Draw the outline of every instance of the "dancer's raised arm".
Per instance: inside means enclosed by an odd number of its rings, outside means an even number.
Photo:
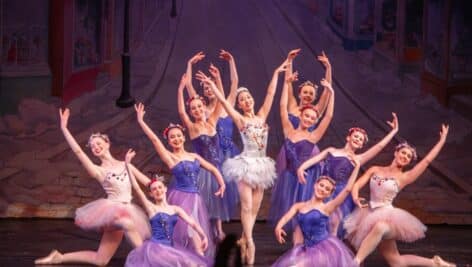
[[[334,102],[335,96],[334,91],[331,84],[324,79],[321,79],[321,84],[325,89],[329,90],[330,94],[328,105],[326,113],[323,117],[321,122],[320,122],[318,127],[311,133],[311,140],[315,143],[317,143],[324,135],[329,126],[334,114]],[[320,113],[318,113],[318,116],[320,116]]]
[[[201,239],[201,249],[202,251],[206,251],[208,246],[208,239],[200,225],[191,217],[180,207],[178,206],[173,206],[177,215],[191,227],[197,232]]]
[[[82,149],[70,132],[67,127],[70,114],[70,110],[67,108],[63,109],[65,110],[59,109],[60,123],[61,130],[67,142],[71,148],[74,153],[87,171],[89,175],[93,177],[98,180],[102,180],[103,176],[98,166],[94,164]]]
[[[359,190],[369,181],[373,174],[377,171],[378,167],[375,166],[370,168],[357,180],[352,188],[352,193],[351,191],[352,198],[354,202],[360,208],[364,208],[368,206],[369,205],[363,202],[366,199],[359,197]]]
[[[398,119],[396,113],[392,113],[392,121],[387,121],[387,124],[392,128],[390,132],[380,141],[363,153],[358,155],[360,162],[361,166],[362,165],[366,163],[374,157],[389,143],[398,131],[399,130],[399,126]]]
[[[220,52],[220,58],[224,59],[224,60],[228,61],[229,64],[230,76],[231,83],[230,87],[230,91],[228,95],[227,100],[232,106],[234,106],[236,101],[237,90],[239,82],[239,79],[236,66],[235,60],[231,53],[225,50],[221,49]]]
[[[130,180],[131,184],[139,199],[145,209],[147,213],[148,214],[152,214],[154,211],[152,202],[148,200],[145,194],[142,190],[137,182],[135,177],[133,173],[130,169],[131,161],[134,157],[136,154],[135,150],[129,149],[126,154],[125,157],[125,161],[126,167]]]
[[[196,73],[196,78],[202,82],[208,84],[209,86],[213,91],[218,100],[229,115],[233,120],[236,126],[240,129],[244,126],[243,118],[241,114],[237,111],[234,109],[233,105],[231,105],[219,91],[213,81],[201,71],[200,71]]]
[[[281,121],[283,132],[285,137],[287,137],[290,131],[294,129],[293,125],[292,124],[289,119],[288,110],[288,104],[289,92],[288,88],[291,86],[292,82],[298,80],[298,72],[296,72],[292,74],[290,74],[291,72],[287,70],[285,74],[285,79],[280,99],[280,111]]]
[[[221,174],[217,168],[198,154],[194,154],[194,155],[200,163],[201,167],[202,167],[212,173],[213,175],[216,179],[220,187],[219,188],[215,193],[216,197],[217,196],[223,197],[226,187],[226,186],[223,179]]]
[[[287,235],[284,229],[282,228],[299,212],[300,208],[305,204],[302,202],[298,203],[295,203],[282,217],[278,222],[274,230],[277,241],[281,244],[285,243],[285,238],[283,238]]]
[[[257,116],[261,118],[264,122],[265,121],[271,108],[276,91],[277,84],[278,80],[278,77],[280,73],[285,71],[288,66],[290,65],[286,59],[280,66],[275,69],[271,80],[268,86],[266,95],[264,101],[263,105],[262,105],[257,113]]]
[[[193,86],[192,81],[192,69],[193,65],[202,60],[205,56],[205,54],[201,51],[196,54],[190,59],[189,60],[187,64],[186,75],[188,78],[186,86],[189,97],[192,97],[197,94],[197,93]]]
[[[187,83],[188,85],[188,79],[192,78],[186,75],[188,74],[183,74],[181,78],[177,92],[177,98],[178,110],[179,116],[182,121],[186,127],[190,129],[192,127],[193,123],[186,112],[185,103],[183,91],[186,86]],[[196,96],[196,95],[197,94],[193,95]]]
[[[449,126],[445,124],[442,124],[440,132],[440,136],[438,141],[425,157],[410,170],[403,173],[403,175],[398,178],[399,185],[400,189],[404,187],[409,184],[413,183],[426,169],[429,165],[437,156],[440,151],[444,145],[449,131]],[[396,153],[402,153],[402,150],[397,150]]]
[[[293,84],[289,83],[287,88],[288,98],[288,110],[289,112],[293,112],[298,109],[298,106],[296,98],[293,91]],[[286,73],[286,77],[292,76],[293,70],[293,62],[296,56],[298,56],[298,55],[301,50],[299,47],[298,49],[294,49],[289,52],[287,56],[287,60],[290,65],[288,67]]]
[[[162,161],[168,166],[172,166],[173,164],[172,159],[170,153],[165,147],[161,141],[148,125],[144,121],[144,117],[145,113],[144,106],[142,103],[140,103],[134,106],[136,111],[137,117],[138,122],[141,127],[149,139],[150,139],[154,146]]]
[[[329,214],[332,212],[339,206],[343,203],[346,198],[350,194],[353,187],[356,179],[358,175],[359,169],[361,165],[359,161],[356,157],[348,156],[354,166],[354,169],[350,176],[348,181],[346,185],[338,195],[332,200],[327,203],[325,207],[325,211]]]
[[[322,51],[321,55],[317,56],[317,60],[320,61],[325,68],[325,78],[328,83],[333,84],[332,77],[332,69],[329,60],[324,51]],[[315,106],[321,116],[325,111],[327,107],[330,95],[329,91],[324,89],[322,93],[318,102]]]

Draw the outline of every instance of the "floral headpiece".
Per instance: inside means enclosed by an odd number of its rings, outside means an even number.
[[[363,144],[366,144],[367,143],[369,139],[368,138],[367,132],[363,129],[358,127],[353,127],[349,129],[348,133],[349,137],[352,133],[357,132],[359,132],[364,135],[364,140]]]
[[[168,126],[168,127],[165,128],[163,132],[163,136],[166,140],[168,137],[168,133],[171,129],[176,128],[180,129],[183,133],[185,130],[185,128],[179,124],[170,123]]]
[[[201,96],[197,94],[196,94],[191,97],[187,99],[186,104],[188,106],[190,106],[190,104],[193,100],[197,99],[201,100],[204,105],[206,105],[206,103],[205,99]]]
[[[395,147],[395,151],[398,151],[404,148],[407,148],[411,150],[412,152],[412,160],[415,161],[416,161],[418,157],[417,153],[416,148],[412,146],[405,141],[399,144]]]
[[[98,137],[105,141],[106,143],[110,143],[110,139],[109,139],[108,135],[104,134],[102,134],[98,132],[99,133],[93,133],[89,138],[86,146],[89,147],[91,146],[91,143],[93,139]]]
[[[313,110],[316,114],[316,117],[319,118],[320,116],[319,112],[315,106],[310,104],[306,105],[303,105],[300,109],[300,113],[303,113],[304,110],[309,109]]]
[[[164,176],[161,176],[157,173],[159,172],[150,171],[150,172],[152,176],[148,185],[149,190],[150,189],[152,184],[156,182],[163,182],[161,183],[165,184],[165,180]]]

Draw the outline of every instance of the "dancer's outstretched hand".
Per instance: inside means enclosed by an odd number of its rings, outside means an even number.
[[[231,53],[230,53],[227,51],[223,49],[220,50],[219,58],[222,59],[227,60],[225,61],[230,61],[234,60],[234,58]]]
[[[297,172],[298,182],[302,184],[306,184],[307,182],[305,176],[306,173],[304,173],[306,172],[300,169],[298,169]]]
[[[138,123],[139,122],[143,122],[143,118],[145,114],[144,105],[141,103],[137,103],[139,104],[135,104],[134,106],[137,116]]]
[[[447,137],[449,129],[449,125],[445,124],[442,124],[440,134],[440,140],[445,141]]]
[[[133,149],[130,148],[127,152],[125,156],[125,163],[127,163],[127,164],[131,163],[132,159],[135,157],[136,153]]]
[[[299,75],[298,71],[293,72],[295,73],[291,73],[293,74],[285,78],[286,82],[293,83],[294,81],[298,81],[298,73]]]
[[[301,50],[302,49],[299,48],[291,50],[288,54],[287,59],[291,61],[292,60],[297,56],[298,56],[298,55]]]
[[[67,129],[68,121],[68,120],[70,116],[70,112],[69,108],[64,108],[66,109],[59,109],[60,123],[61,128],[65,129],[66,127]]]
[[[330,65],[330,64],[329,60],[324,51],[323,50],[319,56],[317,56],[317,60],[321,62],[325,68],[329,67]]]
[[[219,196],[219,197],[223,198],[226,187],[224,184],[223,185],[222,184],[216,192],[215,191],[215,196]]]
[[[354,200],[354,201],[359,208],[364,208],[368,207],[368,205],[365,199],[365,198],[360,197]]]
[[[208,240],[206,235],[202,238],[201,243],[201,247],[202,251],[206,251],[208,247]]]
[[[193,65],[194,64],[195,64],[200,61],[205,57],[205,54],[201,51],[199,52],[192,57],[188,62],[188,63]]]
[[[283,238],[287,235],[286,232],[282,229],[284,228],[275,228],[275,235],[277,240],[280,244],[284,244],[285,242],[285,238]]]
[[[211,75],[212,75],[214,79],[218,79],[222,76],[220,76],[220,72],[218,68],[212,64],[210,64],[209,71]]]
[[[396,113],[392,112],[392,121],[387,121],[387,124],[393,129],[391,130],[395,130],[398,131],[399,127],[398,119]]]

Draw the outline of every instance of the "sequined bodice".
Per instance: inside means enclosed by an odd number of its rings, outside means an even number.
[[[394,199],[399,192],[399,188],[396,179],[392,177],[388,178],[384,178],[374,174],[370,180],[370,208],[374,208],[386,206],[391,206]]]
[[[339,184],[346,184],[351,174],[354,169],[354,167],[348,158],[343,156],[333,156],[332,154],[328,154],[328,156],[325,161],[324,169],[323,170],[323,174],[328,176],[335,180]]]
[[[325,240],[329,235],[328,231],[329,217],[322,213],[317,209],[313,209],[308,212],[304,213],[298,213],[297,216],[298,221],[303,234],[305,246],[311,247],[311,246],[315,245],[321,241]]]
[[[174,227],[177,222],[177,214],[170,215],[166,213],[162,212],[158,212],[150,219],[150,223],[152,232],[152,236],[151,241],[155,242],[168,245],[172,245],[172,239]]]
[[[172,173],[175,179],[175,189],[186,192],[190,192],[194,193],[198,192],[197,182],[198,176],[200,169],[200,164],[198,160],[191,161],[187,160],[183,160],[176,164],[171,170]]]
[[[268,125],[264,123],[256,123],[250,122],[252,123],[247,123],[241,131],[241,136],[244,148],[242,154],[243,156],[256,157],[261,157],[266,155],[266,150],[268,135]]]
[[[219,145],[219,138],[218,134],[213,135],[215,136],[201,135],[196,138],[192,140],[192,142],[195,152],[218,168],[221,166],[223,160],[223,156],[220,150]]]
[[[294,114],[289,113],[288,116],[289,120],[294,128],[294,129],[298,128],[300,123],[300,119],[299,117],[294,115]],[[310,132],[314,131],[317,127],[318,126],[316,122],[314,125],[308,128],[309,133]]]
[[[226,150],[231,149],[234,144],[232,138],[233,134],[233,130],[234,124],[231,117],[227,116],[225,117],[219,118],[217,122],[216,128],[219,138],[220,145],[223,150]]]
[[[300,165],[305,161],[310,158],[315,144],[312,143],[306,140],[301,140],[297,142],[293,142],[287,138],[284,143],[287,163],[287,167],[291,172],[295,173]]]
[[[131,192],[132,190],[130,181],[125,167],[123,165],[123,170],[119,173],[107,172],[105,178],[101,184],[103,188],[107,195],[107,199],[113,200],[118,202],[127,203],[131,202],[132,196]]]

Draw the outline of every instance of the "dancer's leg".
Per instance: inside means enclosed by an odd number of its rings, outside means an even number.
[[[238,189],[240,197],[241,213],[241,221],[243,233],[242,239],[240,241],[242,258],[244,262],[247,262],[247,246],[249,239],[252,243],[252,233],[253,229],[252,216],[253,218],[252,211],[253,203],[252,196],[252,188],[244,182],[240,181],[242,182],[238,182]]]
[[[115,220],[115,224],[120,228],[124,230],[124,233],[127,239],[133,247],[138,247],[143,244],[142,243],[143,241],[141,236],[137,230],[134,223],[129,217],[130,216],[125,216],[121,217],[116,219],[118,220]]]
[[[255,221],[256,221],[258,212],[260,208],[262,202],[264,190],[260,188],[254,188],[256,189],[252,189],[252,208],[251,229],[254,229]],[[254,264],[255,258],[255,244],[251,233],[251,238],[246,240],[247,244],[247,263],[250,264]],[[252,234],[252,230],[251,231]]]
[[[373,252],[383,238],[388,236],[390,232],[390,226],[383,222],[377,222],[372,228],[365,238],[362,242],[354,259],[359,264],[364,261],[367,256]]]
[[[116,251],[120,244],[124,234],[122,230],[116,231],[105,231],[102,236],[99,247],[97,251],[81,251],[73,252],[62,254],[56,251],[54,251],[46,257],[36,260],[34,264],[49,264],[72,263],[84,263],[91,264],[99,266],[103,266],[107,264],[110,260]]]

